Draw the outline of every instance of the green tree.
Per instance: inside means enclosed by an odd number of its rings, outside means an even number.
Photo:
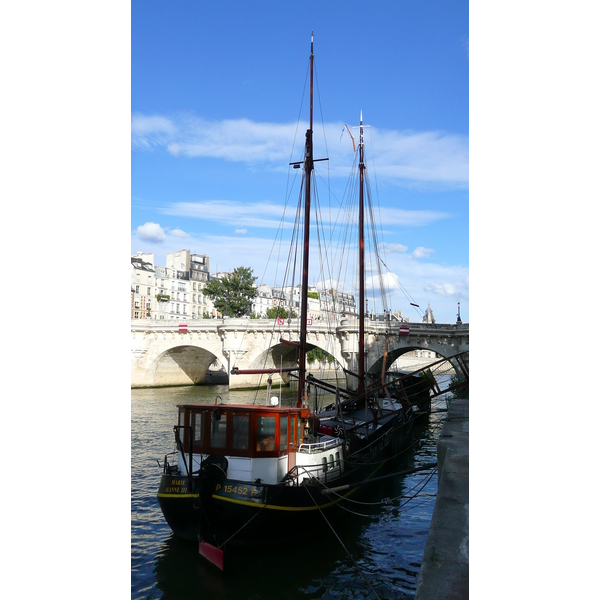
[[[455,374],[450,376],[450,382],[452,386],[459,386],[452,391],[451,399],[469,399],[469,386],[468,382],[465,382],[462,378]]]
[[[244,315],[250,314],[253,299],[256,295],[257,291],[253,284],[256,279],[251,268],[243,267],[237,267],[233,272],[226,275],[221,279],[214,279],[210,280],[203,290],[203,294],[207,295],[212,301],[216,309],[223,315],[234,317],[240,317]]]
[[[335,360],[333,356],[320,348],[316,347],[312,349],[307,353],[307,360],[309,364],[311,364],[316,361],[322,362],[326,360],[329,365]]]
[[[293,318],[297,316],[294,311],[289,311],[280,305],[276,307],[266,309],[266,315],[268,319],[285,318]]]

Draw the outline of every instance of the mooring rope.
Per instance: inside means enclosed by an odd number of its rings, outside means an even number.
[[[318,504],[310,492],[309,486],[305,486],[305,487],[311,499],[315,504],[319,511],[337,539],[345,551],[355,567],[359,573],[364,579],[370,589],[378,600],[381,600],[379,596],[371,584],[366,576],[360,568],[343,542],[329,521],[326,517]]]
[[[320,485],[326,490],[328,495],[334,496],[352,503],[367,506],[377,506],[387,504],[396,500],[405,499],[414,499],[416,494],[412,496],[403,494],[393,498],[375,502],[368,502],[357,500],[344,496],[337,491],[336,488],[330,488],[320,481],[319,480]],[[426,484],[437,471],[437,462],[430,465],[425,465],[410,472],[404,472],[392,473],[388,475],[370,480],[366,480],[363,484],[357,484],[355,487],[381,481],[383,479],[389,479],[396,477],[405,476],[415,474],[420,471],[433,470],[433,473],[428,473]],[[408,492],[412,492],[419,484],[415,484]],[[344,508],[341,504],[337,504],[342,508]]]

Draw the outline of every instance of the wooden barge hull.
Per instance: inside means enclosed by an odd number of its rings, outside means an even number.
[[[321,490],[331,487],[338,488],[364,482],[381,474],[392,465],[396,457],[409,443],[413,420],[396,425],[391,440],[381,436],[381,442],[347,469],[343,475],[330,480],[305,482],[299,485],[271,484],[264,485],[221,477],[195,476],[191,487],[186,476],[162,474],[158,495],[158,501],[167,522],[177,537],[193,541],[205,541],[215,546],[269,545],[290,537],[306,537],[326,525],[323,516],[330,520],[346,514],[341,506],[348,497],[354,499],[366,495],[368,486],[354,486],[334,494],[324,494]],[[294,531],[290,531],[290,523],[294,523]],[[296,517],[290,520],[292,513]]]

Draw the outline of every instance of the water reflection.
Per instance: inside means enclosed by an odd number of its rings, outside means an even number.
[[[339,597],[363,598],[370,589],[355,565],[360,564],[365,575],[379,586],[385,586],[388,591],[384,597],[390,598],[389,589],[398,589],[396,569],[389,565],[389,573],[380,572],[380,563],[386,561],[383,551],[378,558],[368,539],[362,537],[371,525],[352,518],[346,519],[345,526],[337,529],[338,539],[325,523],[319,535],[301,545],[296,542],[294,532],[290,532],[289,544],[282,548],[261,550],[259,555],[245,550],[232,548],[227,550],[226,559],[228,574],[224,574],[201,559],[197,551],[197,544],[180,540],[171,535],[161,546],[154,571],[157,588],[162,591],[162,598],[207,598],[218,600],[228,598],[250,598],[275,600],[294,597],[320,598],[326,593],[336,591]],[[346,596],[348,587],[352,587],[352,595]],[[364,595],[356,595],[361,589]],[[345,550],[352,556],[350,560]]]
[[[160,470],[156,461],[174,449],[173,426],[175,422],[177,404],[192,402],[212,402],[218,394],[227,402],[229,394],[226,385],[180,388],[132,390],[132,497],[132,598],[181,600],[189,598],[274,600],[294,598],[375,598],[370,585],[381,598],[413,598],[437,489],[437,477],[428,478],[429,471],[383,481],[370,490],[369,499],[349,506],[349,511],[340,511],[339,520],[332,522],[339,540],[323,519],[320,535],[301,545],[292,529],[286,547],[256,553],[227,548],[226,561],[229,573],[223,574],[199,557],[197,544],[176,539],[164,521],[156,499]],[[437,435],[440,426],[439,415],[432,415],[429,422],[415,428],[412,447],[394,467],[399,470],[435,461]],[[296,394],[288,388],[282,393],[291,403]],[[415,501],[400,497],[418,495]],[[255,392],[248,392],[248,402]],[[390,500],[382,505],[381,498]]]

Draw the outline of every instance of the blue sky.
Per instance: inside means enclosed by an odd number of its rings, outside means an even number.
[[[302,120],[292,160],[299,160],[308,113],[300,110],[310,50],[310,34],[314,31],[315,67],[315,131],[320,127],[322,143],[315,137],[315,156],[329,156],[328,174],[335,194],[342,195],[353,159],[352,142],[342,128],[357,126],[361,109],[370,128],[365,136],[375,198],[381,208],[387,264],[408,294],[395,290],[391,305],[412,320],[419,320],[429,301],[438,322],[454,322],[459,301],[463,320],[468,322],[469,304],[469,19],[467,2],[309,2],[301,5],[278,2],[167,3],[135,0],[131,6],[131,252],[154,252],[156,264],[164,264],[168,252],[185,248],[210,257],[212,272],[248,265],[264,283],[274,284],[264,272],[285,201],[288,165],[298,118]],[[409,306],[409,298],[420,305],[420,311]]]

